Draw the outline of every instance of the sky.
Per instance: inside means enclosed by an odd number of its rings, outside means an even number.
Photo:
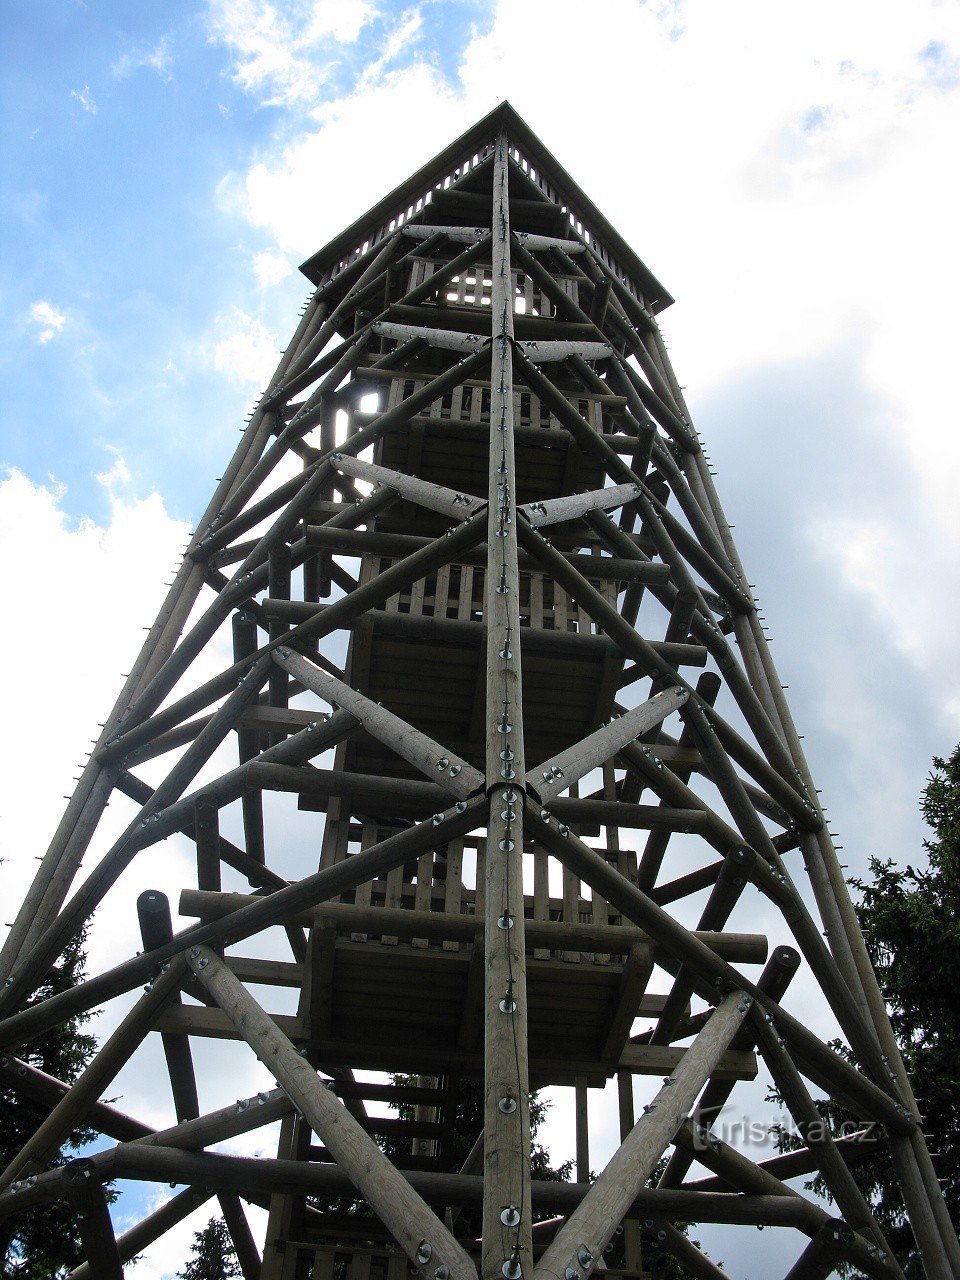
[[[934,755],[948,754],[960,738],[958,544],[960,449],[956,402],[960,104],[960,6],[952,0],[763,2],[759,0],[594,0],[588,11],[532,0],[396,4],[349,0],[171,0],[159,7],[98,0],[7,0],[0,28],[0,224],[0,541],[8,582],[8,624],[0,633],[9,731],[3,736],[0,891],[14,902],[54,828],[62,801],[156,610],[171,571],[308,294],[297,264],[496,103],[507,97],[677,299],[660,321],[774,642],[774,654],[852,876],[873,855],[922,862],[918,798]],[[193,1227],[186,1223],[172,1250],[148,1255],[132,1274],[155,1280],[174,1274]],[[92,944],[91,966],[108,961],[126,940],[122,930]],[[724,1236],[716,1248],[730,1266],[749,1257]],[[161,875],[175,886],[182,856],[172,847]],[[150,1103],[132,1078],[123,1104]],[[133,1193],[114,1212],[133,1215],[142,1204]],[[125,892],[154,885],[154,867]],[[563,1126],[551,1131],[563,1159]]]

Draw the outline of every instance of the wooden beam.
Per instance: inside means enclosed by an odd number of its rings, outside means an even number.
[[[897,1133],[906,1136],[915,1128],[915,1122],[904,1113],[902,1106],[881,1087],[856,1070],[809,1030],[806,1025],[785,1011],[742,974],[711,953],[683,927],[571,832],[563,833],[539,817],[538,811],[528,807],[526,820],[532,834],[580,878],[618,908],[628,918],[648,930],[652,938],[672,950],[676,958],[686,960],[711,986],[718,978],[726,985],[746,991],[768,1012],[776,1017],[778,1029],[807,1076],[834,1096],[846,1099],[855,1111],[882,1121]]]
[[[332,705],[348,712],[372,735],[436,783],[449,795],[456,799],[465,799],[483,786],[483,776],[465,761],[401,718],[320,669],[301,655],[285,648],[274,651],[274,662],[303,685]]]
[[[64,1169],[63,1184],[67,1200],[76,1214],[81,1242],[92,1273],[100,1280],[123,1280],[123,1271],[102,1182],[93,1163],[86,1159],[69,1160]]]
[[[590,511],[614,509],[634,500],[639,492],[639,486],[635,484],[600,488],[589,492],[573,494],[551,499],[544,499],[522,505],[519,510],[534,528],[540,528],[576,519]]]
[[[213,951],[203,947],[192,947],[189,953],[189,965],[219,1006],[233,1022],[239,1034],[268,1065],[300,1111],[362,1195],[390,1230],[409,1258],[424,1277],[433,1277],[437,1266],[446,1266],[453,1280],[476,1280],[473,1265],[461,1247],[355,1120],[318,1079],[314,1071]]]
[[[607,1062],[619,1062],[628,1044],[633,1023],[639,1014],[641,1003],[654,966],[654,955],[651,948],[644,944],[634,944],[628,953],[621,976],[615,1007],[608,1023],[608,1030],[600,1057]]]
[[[475,939],[477,923],[475,917],[435,911],[367,906],[354,903],[326,902],[322,905],[289,916],[290,920],[302,925],[312,925],[327,920],[343,931],[396,936],[403,939],[424,938],[434,942],[455,941],[470,943]],[[649,933],[632,925],[573,924],[565,920],[526,920],[526,938],[528,949],[541,948],[551,950],[569,949],[626,956],[634,946],[651,942]],[[179,902],[180,913],[207,921],[234,917],[263,900],[253,895],[226,893],[215,894],[183,889]],[[767,957],[767,940],[764,935],[707,930],[690,932],[692,936],[717,955],[733,962],[762,963]]]
[[[660,723],[687,701],[689,692],[679,686],[658,694],[637,708],[618,717],[577,743],[544,762],[526,775],[526,783],[547,805],[556,796],[619,752],[629,743]]]
[[[715,1009],[706,1026],[685,1053],[679,1067],[656,1096],[580,1204],[543,1255],[534,1273],[536,1280],[570,1280],[571,1271],[582,1277],[590,1275],[602,1259],[602,1252],[705,1083],[748,1012],[753,1000],[741,992],[733,992]]]
[[[44,1166],[91,1109],[155,1024],[159,1013],[178,990],[187,970],[182,961],[174,961],[140,997],[109,1038],[98,1049],[76,1081],[22,1147],[11,1159],[0,1177],[0,1190],[7,1188],[13,1180]]]
[[[529,1082],[525,926],[523,888],[523,798],[524,758],[515,464],[513,368],[514,288],[510,257],[510,220],[506,137],[502,135],[495,142],[492,221],[491,370],[487,558],[485,578],[486,663],[485,786],[489,799],[484,889],[485,980],[484,1161],[483,1236],[481,1271],[484,1280],[518,1280],[532,1258],[530,1184]]]
[[[394,489],[401,497],[423,508],[434,511],[455,521],[459,521],[482,510],[486,504],[484,500],[408,474],[344,455],[334,454],[332,460],[339,471],[377,485]]]

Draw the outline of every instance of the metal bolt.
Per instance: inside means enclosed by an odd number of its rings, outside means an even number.
[[[593,1261],[593,1255],[589,1248],[585,1246],[581,1246],[578,1250],[577,1258],[582,1267],[589,1267]]]
[[[504,1096],[499,1099],[498,1104],[498,1108],[500,1112],[506,1115],[513,1114],[517,1109],[517,1103],[516,1099],[510,1096]]]
[[[430,1259],[433,1253],[432,1246],[426,1240],[422,1240],[418,1247],[416,1257],[417,1262],[421,1264],[426,1264]]]
[[[444,815],[441,811],[432,815],[432,822],[434,826],[438,826],[442,824],[444,820]]]
[[[520,1209],[514,1204],[510,1204],[500,1211],[500,1219],[503,1224],[508,1227],[515,1227],[520,1223],[521,1217]]]
[[[502,914],[497,921],[498,928],[505,931],[511,929],[514,923],[513,917],[507,914]]]

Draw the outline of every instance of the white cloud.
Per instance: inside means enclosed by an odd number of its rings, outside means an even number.
[[[119,77],[127,77],[140,68],[153,70],[164,80],[170,80],[172,76],[172,60],[167,36],[162,36],[155,46],[139,46],[124,51],[113,64],[112,69],[113,74]]]
[[[899,426],[948,538],[954,539],[953,502],[960,480],[960,436],[947,424],[954,323],[949,300],[960,292],[960,260],[953,228],[960,217],[960,187],[942,157],[955,148],[960,9],[927,0],[877,15],[865,0],[843,6],[812,0],[801,22],[788,22],[781,8],[750,0],[719,6],[700,0],[663,8],[619,0],[596,0],[596,21],[578,33],[577,74],[583,102],[604,101],[605,111],[571,110],[563,76],[530,76],[530,50],[536,48],[543,68],[569,65],[569,34],[544,0],[498,6],[490,30],[467,41],[454,86],[424,55],[400,69],[385,70],[376,54],[349,95],[310,107],[308,95],[297,103],[281,139],[220,185],[221,203],[276,239],[282,251],[307,256],[492,105],[495,93],[505,93],[681,303],[663,317],[693,397],[736,373],[787,354],[815,351],[855,333],[865,337],[863,367],[872,384],[900,408]],[[624,122],[637,118],[640,100],[657,103],[656,127],[641,128],[624,152]],[[403,121],[402,135],[384,122]]]
[[[281,254],[267,250],[256,254],[253,260],[254,269],[260,288],[266,288],[277,284],[292,274],[292,268],[287,258]]]
[[[408,49],[423,29],[423,19],[421,9],[415,8],[403,13],[397,25],[389,35],[380,56],[366,66],[360,78],[359,86],[360,90],[375,83],[386,69],[401,53]]]
[[[85,84],[80,90],[74,89],[70,91],[70,97],[78,102],[84,111],[91,114],[96,114],[97,110],[97,106],[93,99],[88,85]]]
[[[109,709],[143,637],[142,627],[151,621],[163,599],[164,584],[186,539],[187,524],[172,517],[158,493],[142,498],[122,496],[130,476],[122,456],[115,454],[110,467],[98,479],[110,498],[110,516],[103,525],[87,517],[74,521],[63,507],[65,489],[54,482],[40,485],[15,469],[0,480],[0,544],[4,549],[8,598],[30,599],[31,635],[28,654],[15,628],[0,631],[1,658],[7,671],[49,672],[45,716],[31,714],[31,679],[10,679],[4,687],[5,715],[20,727],[0,744],[0,770],[5,780],[5,799],[0,827],[1,874],[5,901],[18,901],[51,835],[84,751]],[[126,927],[118,932],[127,937],[103,941],[108,950],[133,942]],[[46,590],[36,592],[35,564],[45,565]],[[121,822],[119,805],[108,812]],[[29,557],[19,550],[29,545]]]
[[[263,0],[211,0],[207,17],[211,39],[228,47],[233,60],[230,74],[237,85],[266,105],[302,105],[315,101],[327,76],[329,64],[337,55],[337,46],[352,44],[376,10],[365,0],[292,0],[280,7]]]
[[[108,450],[113,456],[113,462],[109,468],[103,472],[97,473],[96,480],[105,489],[114,505],[118,500],[118,490],[126,487],[131,482],[131,474],[124,457],[116,448],[109,446]]]
[[[235,305],[217,316],[212,330],[202,345],[211,352],[215,369],[237,382],[261,386],[265,385],[277,363],[278,349],[276,338],[257,317],[252,316]]]
[[[461,99],[428,65],[418,62],[400,71],[389,72],[373,87],[315,109],[311,125],[287,145],[256,160],[244,174],[228,174],[219,189],[220,203],[270,234],[283,252],[305,257],[426,160],[485,108],[474,101]],[[405,146],[400,147],[391,131],[383,128],[384,119],[403,119],[407,126]],[[358,164],[357,139],[364,138],[363,162]],[[349,174],[349,181],[330,181],[333,174]]]
[[[47,300],[36,300],[30,307],[27,314],[28,319],[35,328],[35,339],[40,345],[45,345],[62,332],[66,324],[67,318],[64,312]]]

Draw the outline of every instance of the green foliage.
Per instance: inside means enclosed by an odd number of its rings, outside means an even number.
[[[919,870],[909,864],[901,869],[891,860],[870,859],[870,880],[851,880],[860,897],[857,914],[922,1115],[939,1175],[945,1179],[944,1195],[953,1223],[960,1221],[960,1123],[955,1104],[960,1070],[960,904],[960,746],[948,760],[937,758],[921,799],[921,811],[933,835],[924,844],[929,866]],[[893,1168],[883,1149],[856,1164],[857,1178],[871,1202],[876,1217],[909,1280],[923,1275]],[[835,1132],[852,1117],[833,1102],[820,1101],[817,1105]],[[807,1185],[829,1197],[821,1179]],[[798,1145],[782,1134],[781,1149]]]
[[[84,1259],[74,1221],[74,1213],[61,1200],[0,1222],[0,1256],[3,1280],[58,1280]],[[29,1044],[21,1054],[24,1060],[68,1084],[76,1080],[90,1059],[97,1044],[94,1037],[79,1030],[87,1019],[87,1015],[67,1020]],[[13,1088],[0,1085],[0,1160],[5,1168],[49,1112]],[[85,931],[74,937],[63,956],[28,1003],[32,1005],[73,986],[84,977],[84,953]],[[62,1151],[46,1167],[58,1166],[95,1136],[91,1130],[79,1127],[70,1134]]]
[[[201,1232],[195,1233],[192,1255],[179,1275],[182,1280],[228,1280],[241,1274],[234,1249],[223,1218],[211,1218]]]

